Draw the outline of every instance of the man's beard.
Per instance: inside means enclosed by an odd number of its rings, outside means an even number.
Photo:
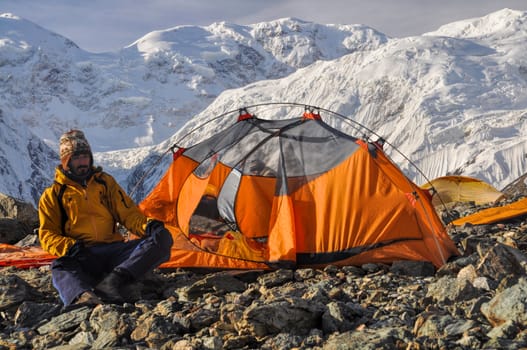
[[[74,169],[71,169],[71,171],[75,176],[79,177],[83,177],[89,174],[89,171],[90,167],[88,166],[80,166]]]
[[[80,166],[82,167],[73,168],[69,168],[71,169],[67,172],[66,171],[66,176],[84,186],[93,173],[92,167],[88,166]]]

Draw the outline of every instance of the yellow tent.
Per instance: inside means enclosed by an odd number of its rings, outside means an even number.
[[[437,178],[421,186],[422,189],[430,190],[433,187],[436,191],[432,198],[432,204],[435,206],[457,202],[473,202],[478,205],[495,202],[503,196],[503,193],[499,191],[489,184],[481,180],[475,178],[464,176],[453,176],[445,176]]]

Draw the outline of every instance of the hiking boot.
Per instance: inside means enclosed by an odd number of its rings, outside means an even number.
[[[96,305],[103,304],[102,300],[93,292],[91,291],[85,291],[75,300],[74,305]]]
[[[139,281],[133,281],[135,282],[127,283],[121,287],[120,291],[122,296],[123,296],[125,302],[130,303],[134,303],[138,301],[142,298],[142,295],[143,283]]]
[[[95,288],[97,292],[101,295],[102,299],[112,303],[118,303],[120,304],[124,302],[123,298],[119,291],[120,287],[127,281],[126,277],[115,271],[113,271],[105,277]]]

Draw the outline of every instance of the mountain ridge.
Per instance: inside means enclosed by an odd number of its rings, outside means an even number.
[[[330,62],[315,63],[303,71],[311,70],[314,74],[300,76],[298,72],[292,74],[284,81],[285,89],[280,89],[280,82],[258,82],[245,88],[245,93],[229,99],[221,95],[213,104],[226,105],[237,99],[253,104],[252,95],[263,95],[274,101],[284,94],[284,90],[294,91],[296,82],[302,80],[315,81],[317,77],[324,77],[329,81],[350,87],[354,91],[348,95],[339,90],[326,100],[333,101],[333,106],[322,106],[351,116],[358,121],[374,128],[409,157],[432,178],[453,173],[476,176],[501,188],[525,172],[524,122],[527,104],[525,97],[526,80],[523,56],[507,50],[509,43],[474,41],[468,39],[429,35],[391,40],[378,49],[364,53],[353,53]],[[504,10],[487,16],[487,25],[492,26],[495,17],[502,18],[504,14],[518,17],[511,20],[522,25],[520,32],[525,32],[525,12]],[[316,93],[321,96],[330,96],[331,85],[325,90],[319,86]],[[307,99],[306,104],[319,104],[321,100],[316,95]],[[300,86],[299,90],[305,95],[309,89]],[[411,177],[418,175],[407,169]],[[418,183],[423,183],[425,179],[417,179]],[[411,71],[410,65],[417,67]]]

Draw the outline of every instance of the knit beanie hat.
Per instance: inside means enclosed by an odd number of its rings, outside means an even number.
[[[72,156],[72,155],[85,153],[89,154],[91,158],[90,165],[92,165],[93,161],[93,157],[90,146],[83,132],[79,130],[71,130],[61,135],[59,143],[59,153],[61,161],[62,167],[65,171],[69,171],[69,162]]]

